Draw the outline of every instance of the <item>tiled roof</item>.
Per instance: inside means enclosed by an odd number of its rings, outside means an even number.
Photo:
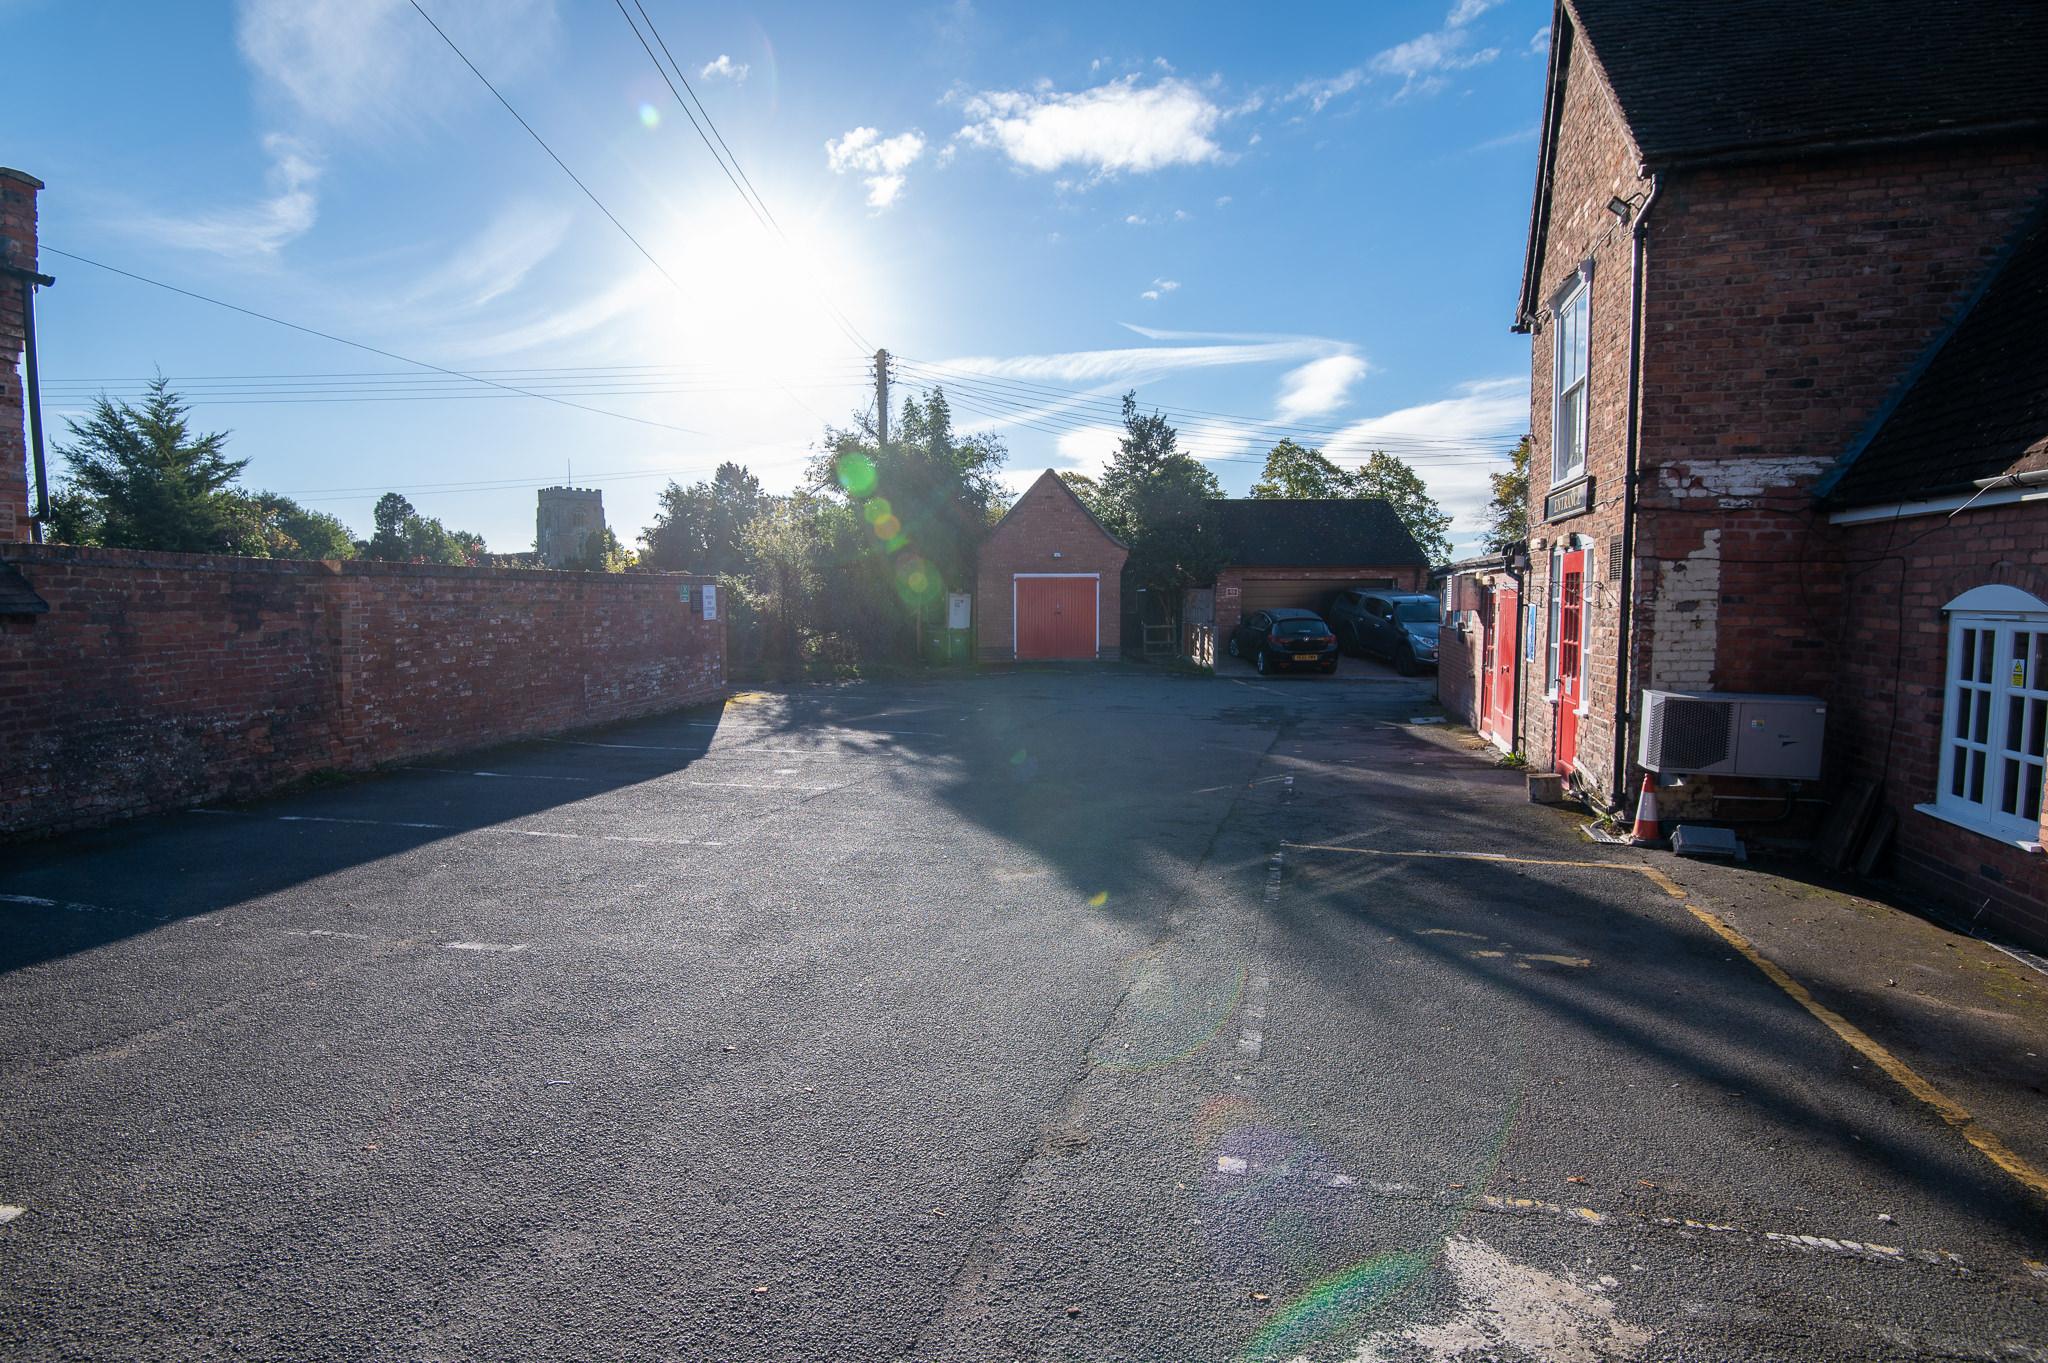
[[[1338,499],[1236,499],[1216,501],[1217,525],[1233,566],[1286,566],[1309,567],[1429,565],[1426,556],[1386,500],[1342,497]]]
[[[46,613],[50,608],[13,564],[0,562],[0,616],[23,616]]]
[[[1826,496],[1831,505],[1880,504],[1970,490],[1977,480],[2048,466],[2048,365],[2043,359],[2048,331],[2048,209],[2043,210],[2021,237],[1989,283],[1862,446],[1846,455],[1847,467]]]
[[[2048,5],[2038,0],[1566,0],[1608,78],[1638,148],[1649,165],[1774,148],[1791,149],[2048,122]]]

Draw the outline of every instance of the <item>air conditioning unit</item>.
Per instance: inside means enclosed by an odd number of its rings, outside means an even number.
[[[1810,696],[1645,690],[1643,694],[1638,763],[1658,773],[1712,775],[1811,781],[1820,777],[1826,710],[1824,701]]]

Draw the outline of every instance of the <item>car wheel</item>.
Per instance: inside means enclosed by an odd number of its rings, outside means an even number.
[[[1417,675],[1419,671],[1417,661],[1411,648],[1403,644],[1398,653],[1395,662],[1396,668],[1400,675],[1407,677],[1412,677]]]
[[[1267,656],[1263,648],[1254,655],[1255,670],[1263,676],[1268,672]]]
[[[1233,658],[1237,658],[1241,657],[1239,642],[1234,632],[1228,641],[1227,648],[1228,655]]]

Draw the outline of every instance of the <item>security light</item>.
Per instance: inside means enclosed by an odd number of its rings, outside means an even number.
[[[1614,215],[1621,224],[1626,225],[1632,217],[1635,210],[1635,206],[1632,200],[1616,196],[1610,198],[1606,207],[1610,213]]]

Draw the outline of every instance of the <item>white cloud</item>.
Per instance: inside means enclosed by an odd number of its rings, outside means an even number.
[[[1342,350],[1342,343],[1318,337],[1262,337],[1231,338],[1220,344],[1162,345],[1002,357],[961,357],[943,361],[942,368],[971,373],[1052,383],[1085,384],[1126,381],[1184,370],[1272,363],[1298,363]],[[1132,325],[1132,330],[1168,338],[1202,333],[1148,332]]]
[[[721,53],[716,59],[705,64],[700,70],[700,79],[729,79],[736,83],[745,82],[751,67],[745,63],[736,63],[728,55]]]
[[[438,110],[451,101],[490,98],[406,0],[241,0],[236,32],[239,50],[264,85],[264,93],[311,122],[357,133],[411,131],[420,114]],[[438,0],[431,10],[437,23],[494,82],[503,82],[530,68],[552,43],[556,28],[554,0]]]
[[[1549,48],[1551,36],[1551,28],[1548,24],[1535,31],[1530,40],[1527,50],[1527,56],[1546,56]]]
[[[1225,158],[1213,135],[1226,114],[1200,88],[1170,76],[1151,85],[1139,85],[1137,76],[1127,76],[1088,90],[1062,94],[1045,85],[1030,91],[988,91],[966,98],[962,110],[969,121],[956,136],[969,144],[1000,150],[1018,168],[1047,173],[1071,165],[1089,168],[1097,180],[1123,173],[1148,173],[1168,166],[1200,164]]]
[[[1532,142],[1536,140],[1540,131],[1538,125],[1532,124],[1527,126],[1478,143],[1468,150],[1477,151],[1491,150]]]
[[[1190,216],[1185,209],[1174,209],[1173,216],[1173,221],[1184,221],[1188,220]]]
[[[1129,214],[1124,219],[1124,224],[1132,226],[1146,226],[1149,220],[1144,216],[1136,214]]]
[[[1150,288],[1140,294],[1140,298],[1145,301],[1157,301],[1165,295],[1178,290],[1181,286],[1178,280],[1163,278],[1155,278]]]
[[[1288,95],[1291,100],[1307,100],[1311,113],[1319,112],[1333,100],[1359,88],[1377,77],[1398,77],[1403,83],[1390,98],[1397,100],[1411,94],[1433,94],[1448,84],[1446,73],[1487,64],[1500,56],[1498,47],[1473,48],[1470,23],[1502,0],[1456,0],[1441,27],[1376,53],[1367,62],[1331,77],[1301,81]]]
[[[1226,194],[1216,198],[1214,202],[1216,207],[1220,209],[1229,206],[1233,201],[1233,196]]]
[[[1353,354],[1345,353],[1318,358],[1290,371],[1283,377],[1281,390],[1276,402],[1276,414],[1283,421],[1294,421],[1327,414],[1344,406],[1351,388],[1368,370],[1365,359]]]
[[[1446,26],[1452,28],[1462,27],[1479,16],[1503,3],[1503,0],[1457,0],[1446,20]]]
[[[921,157],[926,145],[924,136],[916,129],[884,139],[874,127],[857,127],[826,143],[829,167],[835,174],[861,173],[868,189],[867,204],[878,211],[888,208],[897,201],[906,182],[905,172]]]
[[[1453,516],[1453,551],[1457,554],[1476,552],[1482,538],[1491,494],[1489,475],[1508,468],[1507,452],[1529,421],[1529,393],[1526,375],[1462,383],[1449,398],[1412,406],[1350,424],[1322,446],[1331,457],[1356,459],[1383,445],[1401,451],[1428,450],[1413,464],[1440,505]]]
[[[187,216],[144,215],[128,225],[171,245],[232,256],[271,255],[313,227],[319,204],[314,191],[321,169],[307,148],[295,138],[274,132],[264,139],[263,147],[272,160],[266,177],[271,196],[250,206],[216,210]]]
[[[517,288],[539,264],[560,247],[570,227],[572,215],[567,208],[519,203],[501,211],[481,232],[455,250],[445,264],[425,274],[396,296],[403,306],[428,305],[440,310],[480,308]]]

